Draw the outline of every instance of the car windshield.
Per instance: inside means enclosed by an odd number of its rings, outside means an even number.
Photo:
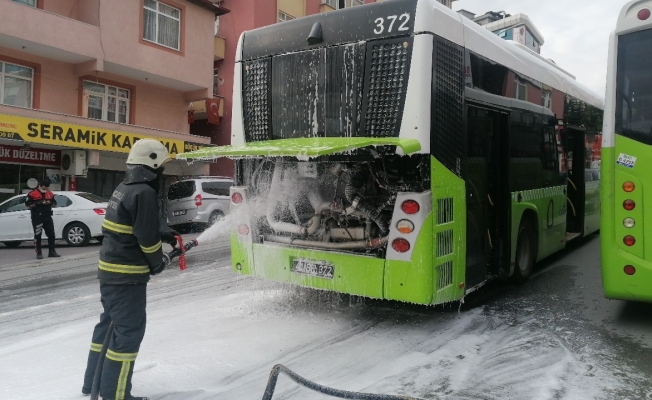
[[[107,202],[107,200],[101,197],[91,193],[77,193],[77,196],[81,197],[94,203],[102,203]]]
[[[191,197],[194,193],[195,189],[195,185],[194,181],[184,181],[182,182],[178,182],[171,185],[169,189],[168,196],[168,200],[174,200],[186,198]]]

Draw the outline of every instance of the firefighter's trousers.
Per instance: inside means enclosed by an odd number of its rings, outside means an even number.
[[[131,380],[137,355],[144,336],[146,324],[146,283],[113,285],[100,282],[101,302],[105,311],[100,315],[100,321],[95,327],[93,334],[84,381],[83,391],[89,393],[92,386],[93,378],[104,340],[111,322],[114,321],[114,330],[110,340],[103,367],[100,384],[100,394],[103,399],[118,400],[130,399],[131,393]]]

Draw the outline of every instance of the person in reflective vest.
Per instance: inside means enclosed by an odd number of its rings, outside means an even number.
[[[61,257],[55,250],[55,231],[52,217],[53,215],[52,207],[57,205],[53,192],[49,191],[50,183],[47,179],[40,182],[37,188],[28,193],[25,204],[30,210],[31,214],[31,219],[34,232],[34,242],[37,259],[42,259],[41,238],[43,230],[48,238],[48,244],[49,252],[48,257]]]
[[[131,393],[134,364],[145,333],[146,319],[146,287],[151,275],[155,275],[163,271],[170,261],[162,250],[162,241],[174,245],[178,234],[169,228],[161,232],[159,218],[158,192],[164,165],[169,159],[168,151],[161,142],[151,139],[141,139],[134,144],[127,159],[127,170],[124,181],[117,187],[110,198],[102,228],[104,239],[100,250],[98,274],[103,311],[93,333],[82,390],[82,394],[91,394],[93,379],[104,341],[112,320],[114,325],[102,369],[99,390],[103,400],[144,400],[146,397],[133,397]]]

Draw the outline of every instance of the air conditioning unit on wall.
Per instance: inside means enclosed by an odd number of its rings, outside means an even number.
[[[85,150],[63,150],[61,157],[61,170],[63,175],[78,176],[85,176],[87,169],[87,155]]]

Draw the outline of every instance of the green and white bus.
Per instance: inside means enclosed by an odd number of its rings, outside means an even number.
[[[611,35],[604,123],[602,162],[602,186],[601,259],[604,294],[608,298],[652,302],[652,253],[645,251],[652,248],[652,235],[644,233],[645,226],[652,226],[651,216],[644,214],[649,198],[644,197],[645,191],[652,187],[652,57],[649,53],[652,43],[652,1],[630,1],[621,11],[616,29]]]
[[[458,300],[493,279],[509,279],[524,283],[536,262],[564,248],[568,240],[584,236],[599,229],[598,180],[587,164],[587,144],[601,131],[602,100],[579,84],[569,73],[520,44],[506,41],[433,0],[390,0],[289,21],[243,33],[239,41],[234,85],[232,144],[179,155],[181,159],[212,160],[220,156],[236,159],[235,183],[231,190],[232,214],[248,210],[232,236],[232,264],[236,272],[309,287],[369,297],[433,305]]]

